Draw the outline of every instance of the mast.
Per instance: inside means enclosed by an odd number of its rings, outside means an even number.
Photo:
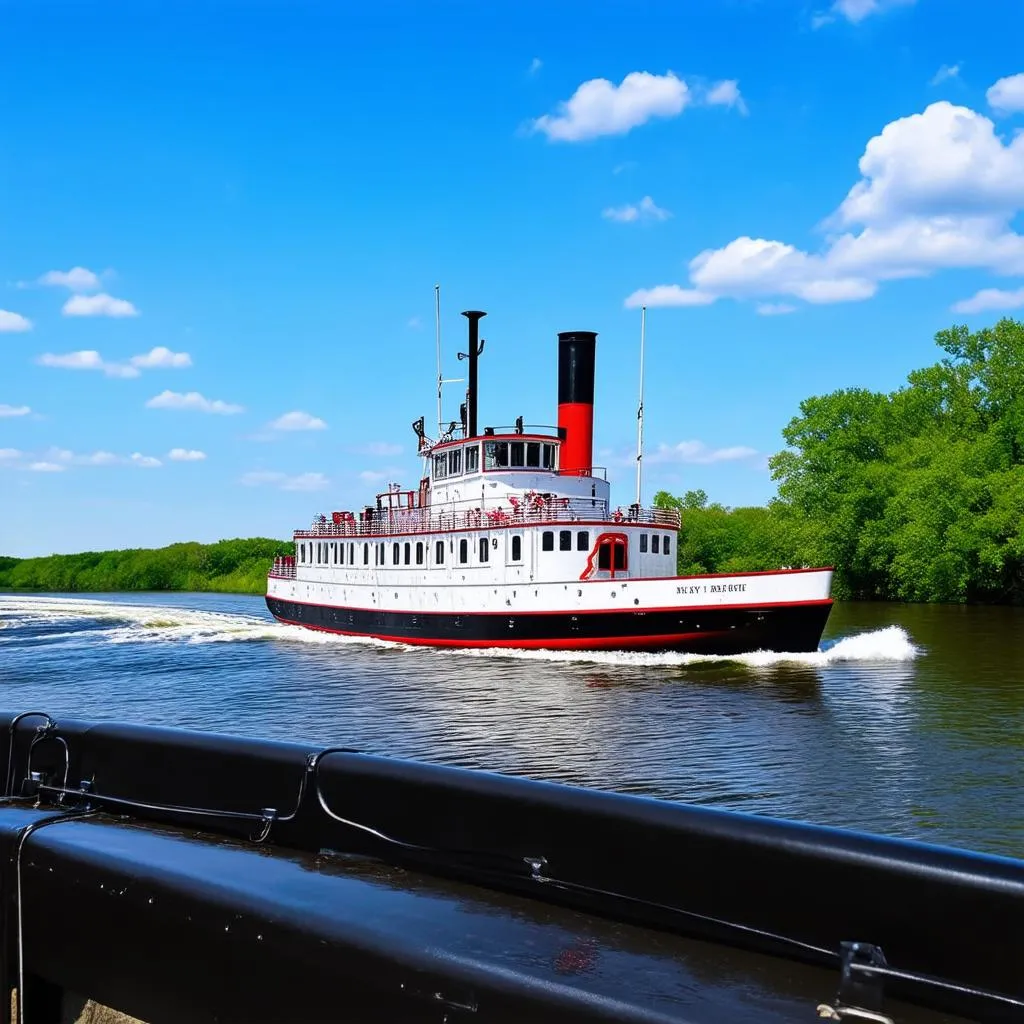
[[[435,284],[435,323],[437,370],[437,411],[438,437],[442,429],[442,388],[443,382],[441,360],[441,340],[439,284]]]
[[[643,446],[643,407],[644,385],[644,354],[646,305],[641,307],[640,367],[639,382],[638,427],[637,455],[636,498],[637,506],[641,505],[642,468]]]

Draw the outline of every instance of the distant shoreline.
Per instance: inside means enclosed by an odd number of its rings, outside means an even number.
[[[0,556],[0,590],[21,593],[49,593],[208,592],[262,596],[266,591],[266,576],[275,556],[294,553],[293,542],[264,538],[236,538],[205,544],[186,542],[153,549],[130,549],[22,559]]]

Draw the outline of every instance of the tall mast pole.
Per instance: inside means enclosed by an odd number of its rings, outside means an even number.
[[[646,305],[641,307],[640,367],[639,382],[638,429],[637,454],[636,499],[637,506],[641,505],[643,442],[643,409],[644,387],[644,357]]]
[[[442,388],[441,341],[439,284],[435,284],[435,323],[437,370],[437,412],[438,436],[440,436],[442,428]]]

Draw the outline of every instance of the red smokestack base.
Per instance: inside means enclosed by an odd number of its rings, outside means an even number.
[[[585,475],[590,473],[593,463],[593,411],[596,332],[559,332],[558,395],[558,428],[562,439],[560,465],[561,472]]]

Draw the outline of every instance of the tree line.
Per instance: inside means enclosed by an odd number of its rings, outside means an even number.
[[[993,326],[972,333],[963,325],[939,331],[934,340],[945,355],[935,364],[909,373],[905,386],[887,394],[853,387],[806,399],[782,433],[788,447],[770,459],[771,475],[778,483],[778,496],[764,507],[730,508],[709,502],[704,491],[690,491],[679,498],[660,491],[654,503],[682,510],[682,528],[678,549],[679,571],[684,574],[768,569],[784,565],[834,565],[837,597],[910,601],[1024,603],[1024,323],[1006,317]]]
[[[212,591],[254,594],[265,594],[266,575],[275,555],[294,554],[294,543],[264,538],[222,540],[213,544],[180,543],[157,549],[134,549],[61,555],[24,559],[0,558],[0,589],[16,589],[73,592],[149,590]]]

